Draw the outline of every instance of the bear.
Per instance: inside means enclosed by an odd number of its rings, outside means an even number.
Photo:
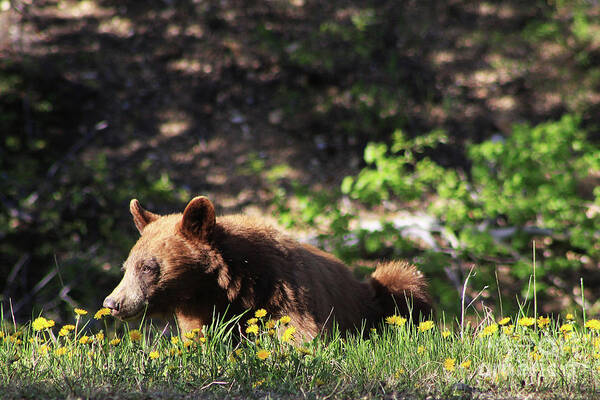
[[[431,303],[425,278],[416,267],[406,262],[396,261],[379,263],[372,275],[365,281],[356,279],[349,268],[337,258],[311,245],[302,243],[257,219],[242,215],[216,216],[214,206],[208,198],[200,196],[192,199],[181,213],[162,216],[145,210],[136,199],[130,201],[130,211],[140,236],[123,265],[124,276],[119,284],[103,303],[113,316],[123,320],[137,319],[143,315],[166,318],[175,316],[180,332],[184,333],[210,324],[214,315],[235,314],[251,315],[248,310],[265,309],[272,319],[289,316],[297,334],[307,341],[321,334],[331,333],[335,324],[342,333],[377,327],[385,317],[398,313],[412,317],[415,321],[431,312]]]

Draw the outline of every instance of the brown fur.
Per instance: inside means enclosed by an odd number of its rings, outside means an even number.
[[[144,210],[136,200],[132,200],[130,208],[136,225],[141,235],[124,264],[125,274],[122,281],[104,303],[117,316],[125,319],[137,317],[146,310],[152,315],[176,316],[181,330],[185,332],[210,323],[214,311],[221,314],[226,311],[237,314],[247,310],[266,309],[272,318],[289,315],[299,334],[306,338],[313,337],[323,331],[330,331],[335,321],[342,331],[356,330],[364,324],[368,327],[376,326],[385,316],[394,314],[397,310],[406,315],[412,311],[414,317],[431,312],[425,279],[414,266],[400,261],[380,264],[367,282],[359,282],[339,259],[312,246],[300,243],[255,219],[239,215],[216,218],[212,203],[204,197],[198,197],[190,201],[183,214],[160,216]]]

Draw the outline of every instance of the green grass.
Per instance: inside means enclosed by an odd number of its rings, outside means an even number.
[[[586,324],[572,317],[547,320],[530,318],[531,326],[523,326],[527,319],[521,315],[500,326],[491,318],[466,325],[462,339],[457,325],[444,327],[442,323],[416,324],[405,322],[386,324],[379,330],[343,338],[338,335],[297,344],[289,326],[280,321],[268,323],[268,315],[257,320],[257,334],[243,327],[240,341],[236,320],[218,322],[205,329],[203,338],[196,332],[167,336],[150,324],[143,324],[140,331],[127,328],[118,334],[119,344],[113,339],[111,317],[99,317],[106,328],[101,331],[88,329],[86,325],[94,319],[89,314],[75,317],[70,331],[38,318],[20,328],[3,318],[0,345],[0,390],[4,398],[58,397],[115,398],[181,398],[191,395],[204,398],[241,397],[351,397],[385,397],[424,398],[428,396],[475,398],[486,395],[496,398],[512,398],[536,393],[536,397],[592,398],[600,381],[600,321],[588,320]]]

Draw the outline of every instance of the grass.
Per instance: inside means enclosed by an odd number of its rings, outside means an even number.
[[[15,326],[3,317],[0,344],[0,388],[4,398],[53,397],[116,398],[182,398],[190,395],[203,398],[246,397],[378,397],[424,398],[430,396],[469,398],[485,397],[508,398],[530,395],[549,398],[588,398],[597,396],[596,388],[600,382],[600,320],[588,320],[585,324],[570,314],[564,317],[534,319],[522,315],[495,321],[489,317],[477,324],[467,324],[462,339],[458,329],[428,320],[415,325],[399,317],[388,318],[382,329],[342,338],[339,334],[298,344],[293,328],[285,321],[271,321],[267,315],[256,318],[255,323],[245,327],[236,336],[237,319],[216,322],[203,331],[184,332],[171,337],[150,324],[143,324],[139,330],[126,328],[118,336],[109,335],[110,318],[100,313],[95,316],[104,323],[105,330],[93,331],[87,327],[94,318],[78,309],[73,323],[64,327],[55,326],[51,320],[40,317],[21,327]]]

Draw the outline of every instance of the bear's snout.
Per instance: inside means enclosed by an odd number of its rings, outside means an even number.
[[[120,307],[118,302],[109,297],[108,297],[104,300],[103,305],[103,306],[111,310],[111,312],[114,316],[117,312],[118,313]]]

